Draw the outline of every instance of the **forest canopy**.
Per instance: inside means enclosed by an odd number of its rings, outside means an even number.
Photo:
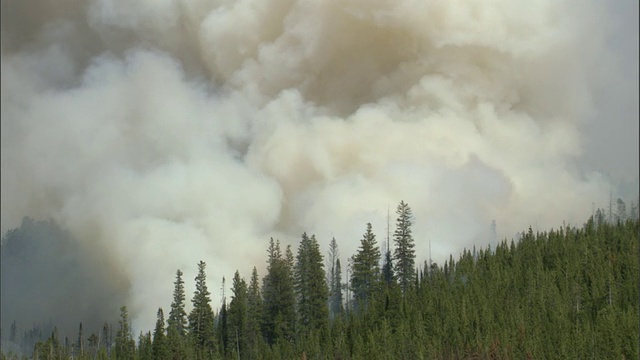
[[[634,204],[629,215],[621,204],[615,213],[599,209],[579,228],[568,225],[542,232],[523,231],[518,240],[503,240],[493,247],[466,249],[455,259],[452,255],[442,263],[427,261],[416,265],[411,234],[411,212],[408,203],[401,202],[396,210],[395,249],[380,249],[370,224],[364,227],[360,246],[343,267],[340,261],[339,242],[334,239],[325,257],[314,234],[302,233],[297,250],[273,238],[265,243],[267,269],[261,278],[255,268],[247,280],[237,270],[232,279],[231,292],[219,309],[212,308],[206,273],[207,264],[199,261],[195,294],[185,294],[184,283],[194,276],[176,269],[173,294],[167,294],[167,308],[144,310],[157,312],[156,328],[133,333],[126,304],[117,304],[120,313],[105,318],[102,330],[94,333],[84,332],[81,319],[76,337],[61,336],[55,323],[31,328],[14,320],[2,332],[2,359],[13,359],[32,354],[39,359],[79,358],[84,359],[275,359],[287,358],[342,359],[578,358],[638,358],[638,214]],[[26,219],[20,228],[6,233],[2,245],[2,282],[13,273],[10,267],[27,266],[14,260],[24,258],[37,244],[32,235],[45,228],[58,229],[53,223],[36,222]],[[65,246],[63,232],[59,232],[49,246]],[[73,259],[65,276],[73,274]]]

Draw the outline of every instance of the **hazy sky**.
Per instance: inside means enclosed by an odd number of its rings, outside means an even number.
[[[603,1],[606,5],[612,20],[606,28],[605,47],[612,52],[611,56],[618,66],[618,72],[605,79],[604,84],[596,90],[596,98],[597,116],[588,120],[585,126],[585,152],[580,161],[586,169],[591,169],[607,173],[619,181],[632,182],[637,192],[638,177],[639,131],[639,68],[638,1],[631,0]]]
[[[23,216],[54,220],[72,233],[84,251],[106,257],[114,273],[129,285],[128,302],[136,327],[150,329],[158,306],[169,307],[175,269],[183,269],[189,292],[199,259],[207,262],[211,290],[215,297],[223,276],[230,278],[237,268],[246,278],[255,264],[263,277],[268,239],[273,237],[296,246],[303,231],[316,235],[326,252],[331,236],[337,239],[344,263],[355,252],[368,221],[382,244],[386,237],[387,211],[403,200],[412,207],[418,264],[427,258],[430,240],[434,259],[440,262],[465,248],[489,244],[491,220],[496,220],[499,238],[510,238],[530,225],[542,230],[564,222],[581,225],[596,206],[607,206],[611,194],[637,200],[638,162],[638,1],[570,0],[494,1],[226,0],[25,0],[2,2],[1,159],[1,232],[18,226]]]

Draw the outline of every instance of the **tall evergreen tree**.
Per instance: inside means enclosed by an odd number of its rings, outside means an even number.
[[[129,321],[128,315],[128,311],[126,306],[122,306],[120,309],[121,315],[120,313],[119,328],[116,335],[115,342],[115,358],[118,360],[130,360],[134,359],[135,355],[135,342],[132,337]]]
[[[193,308],[188,317],[189,323],[190,334],[194,343],[198,357],[204,357],[208,358],[212,357],[216,350],[215,346],[214,315],[211,305],[210,293],[207,287],[205,270],[206,264],[201,260],[198,265],[198,274],[195,279],[196,289],[192,300]]]
[[[380,251],[375,236],[372,231],[372,227],[369,222],[357,253],[353,257],[353,268],[351,276],[351,285],[356,306],[361,309],[365,306],[378,287],[380,276],[380,270],[379,266],[380,258]]]
[[[99,346],[99,340],[98,336],[94,333],[93,333],[88,337],[87,341],[86,352],[93,360],[96,357]]]
[[[247,346],[246,341],[248,330],[247,326],[248,318],[248,296],[247,285],[244,279],[240,277],[239,273],[237,270],[234,275],[232,287],[232,299],[229,306],[228,313],[228,324],[230,344],[230,353],[236,353],[237,358],[243,356],[246,352]]]
[[[85,352],[84,345],[84,339],[82,322],[80,322],[79,327],[79,331],[77,343],[77,355],[81,357],[84,356],[84,350]]]
[[[186,352],[188,344],[186,343],[187,331],[188,327],[187,314],[185,310],[185,297],[184,282],[182,278],[183,274],[179,268],[176,272],[176,279],[174,283],[173,302],[172,300],[169,316],[167,320],[167,339],[168,347],[173,359],[179,360],[187,358]]]
[[[185,337],[186,335],[188,325],[187,316],[185,309],[185,297],[184,282],[182,278],[183,274],[179,268],[176,272],[176,279],[174,283],[173,302],[172,300],[169,316],[167,320],[167,330],[169,334],[172,330],[181,337]]]
[[[113,344],[113,332],[112,325],[108,323],[105,322],[103,326],[102,333],[102,342],[101,346],[103,346],[108,356],[111,357],[111,355]]]
[[[328,257],[327,283],[329,284],[329,308],[330,317],[332,318],[338,315],[342,312],[342,303],[341,280],[341,271],[339,261],[339,254],[338,245],[336,239],[332,238],[329,246]]]
[[[382,271],[382,275],[384,283],[388,286],[395,281],[395,273],[394,275],[392,256],[390,250],[386,250],[385,253],[385,257]]]
[[[38,341],[34,346],[32,359],[45,359],[49,360],[58,359],[62,359],[67,358],[69,354],[59,341],[57,327],[54,327],[50,337],[45,341]]]
[[[228,318],[228,314],[226,302],[226,298],[223,296],[222,304],[220,310],[217,321],[218,325],[218,330],[217,332],[219,336],[219,341],[222,346],[221,353],[225,356],[227,356],[229,351],[228,346],[229,339]],[[224,284],[224,278],[223,281]]]
[[[396,262],[395,266],[395,270],[398,281],[404,295],[410,287],[412,287],[415,281],[415,245],[411,230],[412,220],[412,213],[408,204],[403,201],[401,201],[397,208],[396,213],[398,215],[394,237],[395,246],[394,258]]]
[[[342,315],[343,311],[344,311],[343,306],[342,279],[342,275],[340,259],[338,258],[335,263],[331,294],[330,305],[330,312],[334,317]]]
[[[298,248],[295,267],[295,287],[297,298],[298,317],[301,331],[307,332],[312,329],[318,329],[326,326],[328,321],[328,309],[327,305],[328,297],[328,291],[325,278],[322,254],[319,249],[319,245],[314,235],[309,237],[303,232],[301,241]]]
[[[263,325],[265,338],[269,344],[273,344],[280,339],[288,341],[292,340],[295,327],[295,297],[291,264],[293,260],[293,256],[288,246],[286,256],[283,257],[280,248],[279,241],[274,242],[273,238],[271,238],[268,250],[268,261],[267,273],[263,280]]]
[[[247,348],[253,350],[257,351],[261,338],[260,326],[262,322],[261,316],[262,312],[262,300],[260,292],[259,279],[256,267],[254,265],[250,282],[247,293]]]
[[[167,341],[165,331],[165,327],[164,314],[162,308],[159,308],[157,312],[157,320],[153,335],[152,352],[154,359],[158,360],[171,359],[170,353],[171,354]]]
[[[152,338],[150,332],[144,333],[140,332],[138,340],[138,360],[154,360],[156,359],[153,354]]]

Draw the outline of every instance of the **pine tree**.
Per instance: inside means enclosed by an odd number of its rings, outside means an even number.
[[[33,359],[62,359],[67,357],[64,350],[59,341],[57,327],[54,327],[50,337],[44,342],[39,341],[35,344],[33,352]]]
[[[112,348],[113,344],[113,332],[112,325],[108,323],[104,322],[103,328],[102,333],[103,331],[102,340],[103,344],[102,345],[106,351],[108,357],[111,357]]]
[[[396,224],[396,229],[394,233],[395,250],[394,254],[395,266],[395,270],[398,281],[404,295],[412,287],[415,281],[415,244],[412,235],[411,227],[412,213],[409,205],[401,201],[397,208],[396,213],[398,216]]]
[[[334,270],[334,275],[332,285],[331,297],[330,304],[330,312],[334,317],[342,315],[343,311],[344,311],[343,306],[342,279],[342,275],[340,259],[336,259]]]
[[[233,346],[230,346],[231,353],[236,353],[236,357],[241,357],[241,355],[246,353],[246,341],[248,330],[247,326],[248,318],[248,299],[247,286],[245,280],[241,278],[238,271],[236,271],[233,279],[232,290],[233,294],[228,311],[228,321],[229,337]]]
[[[353,257],[353,270],[351,276],[351,285],[356,307],[361,309],[365,308],[371,297],[377,289],[379,284],[380,274],[379,264],[380,260],[380,251],[375,236],[372,231],[372,227],[369,222],[357,253]]]
[[[123,305],[120,309],[121,315],[120,313],[119,328],[116,335],[115,342],[115,358],[118,360],[129,360],[134,359],[135,355],[135,342],[132,337],[129,321],[127,307]]]
[[[176,279],[174,283],[175,286],[173,294],[173,300],[171,304],[169,317],[167,320],[167,331],[170,332],[174,330],[176,334],[185,338],[188,325],[187,316],[185,309],[185,297],[184,282],[182,278],[183,273],[179,268],[176,272]]]
[[[165,333],[165,329],[164,314],[162,308],[159,308],[157,312],[157,320],[153,335],[152,352],[154,359],[159,360],[169,359],[171,358],[166,336]]]
[[[186,359],[186,346],[187,348],[186,340],[188,324],[187,319],[187,315],[185,309],[185,297],[184,282],[182,278],[183,274],[179,268],[176,272],[176,279],[174,283],[173,302],[172,300],[169,316],[167,320],[167,341],[169,350],[173,359]]]
[[[222,347],[220,352],[225,356],[227,356],[229,351],[228,346],[229,335],[228,322],[228,314],[226,302],[226,298],[223,296],[222,303],[219,314],[217,319],[218,329],[217,333],[219,334],[219,341]],[[224,277],[223,279],[223,285],[224,283]]]
[[[331,319],[342,313],[342,303],[341,280],[341,271],[339,261],[339,253],[337,241],[333,237],[329,245],[328,262],[327,282],[329,285],[329,312]]]
[[[297,298],[297,305],[299,322],[301,331],[307,332],[312,329],[319,329],[327,325],[328,317],[328,309],[327,305],[328,297],[328,291],[324,274],[323,263],[323,259],[319,249],[319,245],[314,234],[310,238],[304,233],[298,248],[295,267],[295,287]]]
[[[98,342],[98,336],[94,333],[92,333],[87,339],[87,345],[85,351],[89,356],[89,357],[94,358],[96,355],[99,343]]]
[[[256,267],[254,266],[248,290],[247,297],[247,348],[252,350],[253,352],[257,351],[261,338],[261,331],[260,331],[262,308],[262,301],[259,284],[259,279]]]
[[[189,323],[190,334],[194,343],[196,352],[202,357],[210,358],[216,352],[215,345],[214,314],[211,305],[210,293],[207,288],[205,270],[206,264],[201,260],[198,265],[198,274],[195,279],[196,287],[192,301],[193,308],[188,317]]]
[[[295,261],[291,245],[287,245],[285,252],[284,272],[285,286],[287,296],[283,297],[287,305],[284,312],[282,314],[282,321],[279,325],[277,330],[282,336],[282,338],[290,342],[293,342],[296,329],[296,308],[294,271]]]
[[[286,256],[283,257],[279,245],[279,241],[275,242],[271,238],[268,250],[268,261],[267,274],[263,279],[263,329],[265,338],[269,344],[273,344],[280,339],[289,341],[293,339],[295,324],[295,297],[291,264],[294,260],[289,246],[287,249]]]
[[[141,332],[139,336],[138,345],[138,360],[155,360],[153,353],[153,350],[151,334],[149,331],[145,335]]]
[[[388,286],[392,284],[395,280],[395,276],[393,268],[393,264],[391,252],[388,249],[385,253],[384,266],[383,264],[382,275],[384,283]]]
[[[77,343],[77,355],[81,357],[84,356],[84,339],[82,322],[80,322],[79,327],[79,331]]]

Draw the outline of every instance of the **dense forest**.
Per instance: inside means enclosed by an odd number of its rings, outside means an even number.
[[[327,254],[323,254],[314,235],[302,234],[297,250],[282,246],[278,240],[270,239],[266,248],[267,272],[261,279],[255,267],[248,281],[236,272],[232,279],[230,300],[214,311],[207,285],[206,264],[199,261],[194,294],[187,300],[184,275],[179,268],[175,273],[173,294],[166,294],[170,307],[157,309],[157,323],[153,330],[133,335],[126,305],[120,308],[119,321],[114,324],[106,322],[101,333],[85,334],[80,323],[77,339],[60,339],[54,324],[48,330],[36,329],[18,334],[15,321],[9,330],[10,342],[23,344],[27,349],[3,349],[2,359],[19,359],[28,351],[36,359],[389,359],[537,359],[552,358],[637,359],[639,349],[638,232],[639,226],[637,206],[632,206],[629,216],[619,200],[616,213],[599,210],[581,227],[564,226],[556,230],[536,233],[530,228],[515,240],[503,240],[495,248],[465,249],[457,259],[452,256],[441,264],[428,261],[416,265],[411,210],[406,202],[399,203],[392,249],[381,249],[370,224],[366,225],[357,253],[350,256],[348,264],[341,264],[337,240],[333,239]]]

